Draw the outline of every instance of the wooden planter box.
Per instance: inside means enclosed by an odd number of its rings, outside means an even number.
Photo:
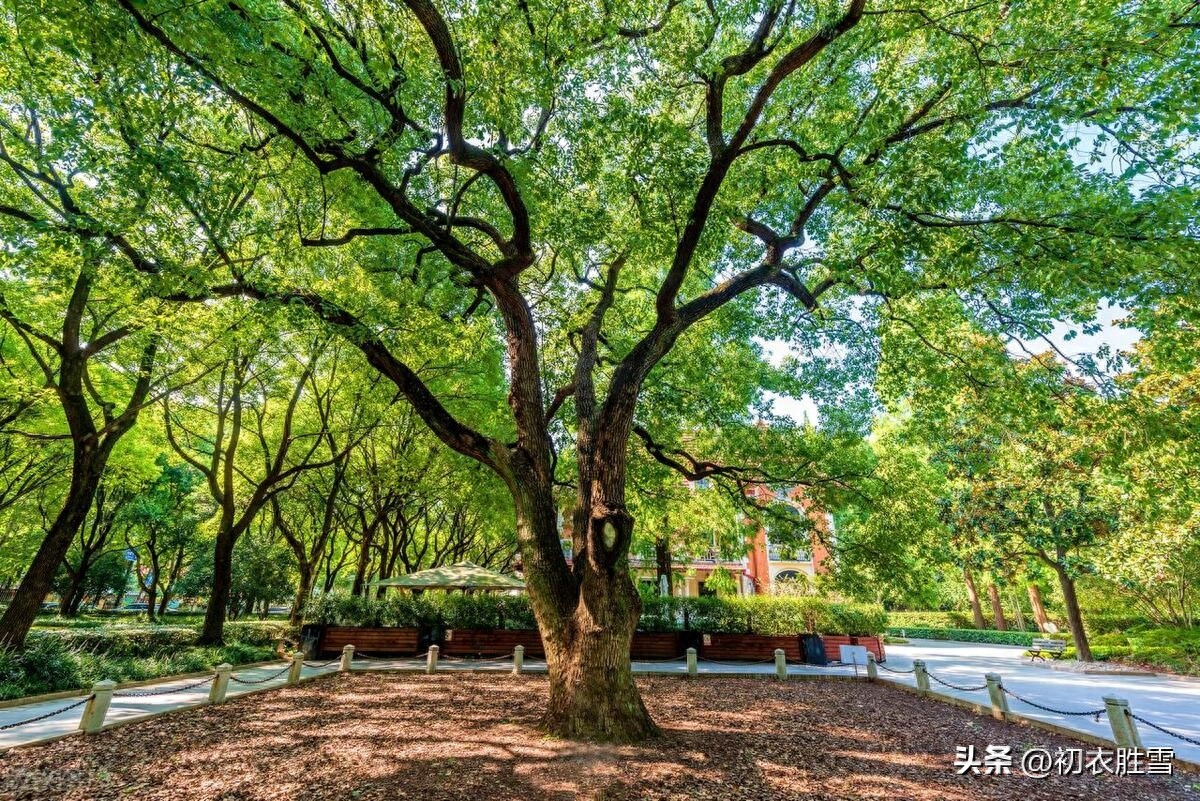
[[[492,629],[486,630],[454,629],[447,630],[440,646],[442,654],[450,656],[478,658],[510,656],[518,644],[524,646],[526,656],[544,657],[544,649],[538,630],[502,630]]]
[[[885,652],[881,638],[877,636],[866,636],[858,637],[843,635],[820,635],[824,647],[827,660],[831,662],[840,661],[840,645],[858,645],[866,647],[869,653],[873,654],[878,664],[886,661]]]
[[[796,662],[803,661],[803,654],[798,636],[776,636],[745,634],[703,634],[697,655],[704,658],[720,661],[760,661],[773,659],[775,649],[783,649],[788,660]]]
[[[632,639],[630,656],[632,660],[664,660],[685,656],[685,646],[679,632],[635,632]]]
[[[418,653],[419,631],[415,628],[383,627],[357,627],[325,626],[322,631],[316,649],[319,655],[324,656],[341,653],[344,645],[355,645],[356,652],[371,656],[382,655],[410,656]]]

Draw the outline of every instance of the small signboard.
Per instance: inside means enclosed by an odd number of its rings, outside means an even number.
[[[711,641],[711,634],[702,634],[702,644],[705,646],[711,646],[712,642]]]
[[[845,664],[852,664],[866,667],[868,659],[868,652],[866,646],[856,645],[839,645],[839,660]]]
[[[452,641],[453,637],[453,629],[446,629],[444,637],[444,641]]]

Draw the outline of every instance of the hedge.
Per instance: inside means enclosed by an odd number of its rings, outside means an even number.
[[[28,641],[31,645],[43,640],[54,641],[70,652],[108,655],[116,658],[138,658],[163,656],[192,647],[200,632],[200,626],[110,624],[99,627],[81,627],[57,629],[39,628],[31,631]],[[273,646],[280,638],[296,638],[296,629],[283,621],[229,621],[224,625],[225,642],[257,647]]]
[[[965,629],[974,628],[973,617],[971,611],[889,611],[889,625],[894,628],[950,628]]]
[[[887,616],[881,607],[862,604],[833,603],[816,598],[751,596],[735,598],[703,597],[697,598],[645,597],[638,630],[652,632],[691,630],[712,633],[748,633],[770,635],[785,635],[813,632],[858,635],[880,634],[887,625]],[[527,595],[469,595],[424,593],[418,596],[394,595],[380,599],[343,595],[326,595],[312,600],[305,609],[305,621],[313,624],[374,627],[383,626],[412,627],[529,629],[537,627]]]
[[[1031,632],[946,628],[910,627],[900,627],[892,626],[887,629],[888,635],[912,638],[1009,645],[1031,646],[1034,639],[1048,638],[1051,636]],[[1061,634],[1056,638],[1065,639]]]

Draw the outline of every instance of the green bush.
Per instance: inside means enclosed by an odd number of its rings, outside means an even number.
[[[973,614],[969,611],[890,611],[889,616],[890,625],[894,628],[936,628],[969,629],[974,628]]]
[[[710,633],[752,633],[770,635],[788,635],[812,632],[835,634],[868,635],[881,633],[887,625],[887,614],[881,607],[864,604],[832,603],[819,598],[778,596],[666,598],[647,595],[642,598],[643,610],[638,627],[640,631],[657,632],[685,629]],[[343,595],[329,595],[311,600],[305,611],[306,622],[319,625],[419,627],[434,626],[453,629],[488,628],[529,629],[537,627],[527,595],[478,594],[474,595],[424,593],[420,596],[396,595],[381,600]]]
[[[1035,638],[1045,638],[1046,635],[1030,632],[965,629],[913,627],[900,627],[892,626],[887,629],[888,635],[912,638],[981,643],[1015,645],[1029,647]]]

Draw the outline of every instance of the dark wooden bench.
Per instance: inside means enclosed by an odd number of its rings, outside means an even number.
[[[1062,658],[1066,645],[1065,641],[1056,639],[1034,639],[1028,651],[1032,661],[1039,659],[1045,661],[1048,656],[1054,659]]]

